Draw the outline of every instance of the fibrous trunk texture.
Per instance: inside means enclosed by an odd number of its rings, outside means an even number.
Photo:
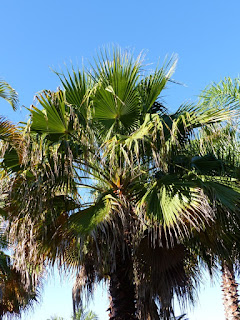
[[[135,286],[133,282],[132,269],[133,263],[130,255],[126,253],[124,260],[120,252],[117,252],[116,257],[116,267],[110,275],[110,285],[109,289],[110,295],[110,307],[109,320],[137,320],[136,313],[135,290]]]
[[[224,307],[226,320],[240,320],[239,303],[237,288],[238,285],[237,285],[234,274],[233,265],[224,261],[222,264],[222,281],[223,301]]]

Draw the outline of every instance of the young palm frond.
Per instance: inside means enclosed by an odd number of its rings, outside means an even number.
[[[48,92],[50,91],[46,91],[42,93],[37,97],[40,104],[44,109],[40,110],[33,106],[31,111],[32,117],[32,124],[31,126],[33,131],[40,133],[46,132],[50,135],[57,135],[55,134],[63,135],[68,132],[67,120],[67,108],[64,102],[63,93],[60,91],[56,93]]]

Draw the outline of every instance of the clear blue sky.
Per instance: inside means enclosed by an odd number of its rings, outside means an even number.
[[[174,79],[187,85],[183,86],[172,85],[165,92],[165,100],[169,108],[173,110],[183,102],[189,100],[195,100],[200,91],[208,84],[213,81],[217,82],[225,76],[237,77],[240,71],[240,63],[239,20],[240,4],[239,0],[197,1],[171,0],[125,1],[70,0],[66,1],[47,0],[13,0],[11,1],[1,1],[0,10],[1,31],[0,68],[0,77],[8,81],[19,93],[20,103],[28,107],[32,104],[35,93],[43,89],[55,89],[59,84],[57,77],[51,72],[49,67],[59,70],[66,63],[72,62],[81,65],[82,59],[90,61],[98,48],[108,44],[117,44],[124,48],[135,49],[136,55],[143,49],[147,52],[146,63],[157,63],[159,57],[163,60],[166,54],[178,53],[179,61]],[[46,287],[41,309],[37,308],[24,319],[45,320],[52,314],[57,313],[67,316],[71,311],[71,300],[70,279],[61,291],[56,279],[56,289],[51,284]],[[213,316],[210,311],[206,314],[207,306],[203,307],[189,318],[193,320],[204,319],[223,319],[219,289],[208,289],[200,297],[200,301],[210,302],[215,312],[219,312],[219,316]],[[6,116],[16,122],[26,119],[27,112],[23,110],[13,114],[7,104],[0,102],[0,114]],[[95,305],[99,306],[104,304],[98,294]],[[62,293],[62,299],[53,299],[58,296]],[[45,316],[43,309],[50,310]],[[108,318],[104,315],[101,319]]]

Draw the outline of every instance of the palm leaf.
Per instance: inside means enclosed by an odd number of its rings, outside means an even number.
[[[139,79],[139,75],[140,67],[139,60],[133,62],[133,58],[128,53],[122,55],[120,49],[113,50],[112,57],[106,51],[99,56],[99,60],[92,72],[93,81],[97,84],[93,98],[94,118],[98,120],[108,129],[113,125],[119,126],[123,126],[126,129],[133,128],[140,115],[140,105],[139,94],[136,86]]]
[[[146,209],[146,213],[151,219],[155,219],[166,228],[171,228],[175,229],[175,232],[182,234],[182,232],[188,234],[189,231],[185,228],[178,229],[177,225],[185,225],[189,224],[190,226],[199,230],[204,227],[205,223],[208,223],[209,220],[213,218],[213,214],[206,200],[199,187],[199,183],[195,180],[189,180],[180,179],[174,175],[168,175],[160,178],[160,180],[153,182],[151,186],[149,185],[146,186],[146,192],[139,202],[138,207],[139,209],[144,208]]]
[[[10,122],[4,118],[0,116],[0,139],[1,139],[8,142],[15,141],[16,143],[19,142],[20,138],[20,134],[17,132],[17,128]]]
[[[18,172],[20,169],[21,171],[20,160],[19,155],[15,149],[11,148],[9,150],[9,148],[5,151],[3,159],[1,163],[4,169],[10,172]]]
[[[138,88],[141,98],[143,113],[149,112],[154,103],[157,101],[161,92],[165,87],[167,83],[170,79],[175,70],[177,62],[177,57],[173,56],[168,60],[165,60],[163,65],[161,68],[157,68],[154,73],[140,81]]]
[[[72,75],[68,69],[67,71],[67,75],[56,73],[60,79],[63,86],[65,90],[65,94],[66,102],[74,107],[77,113],[82,116],[85,120],[86,122],[88,110],[89,89],[91,86],[90,79],[83,70],[83,72],[82,72],[78,69],[76,72],[72,67]]]
[[[201,101],[204,105],[215,105],[220,107],[218,108],[222,108],[224,107],[230,109],[234,109],[239,108],[240,100],[240,81],[237,77],[236,79],[232,79],[229,77],[224,79],[218,83],[213,83],[209,86],[204,89],[200,95]]]
[[[15,153],[17,154],[15,155],[14,156],[16,161],[15,162],[16,165],[19,165],[20,162],[22,162],[24,147],[23,137],[19,131],[18,130],[16,126],[4,118],[0,116],[0,140],[9,143],[10,147],[2,153],[6,155],[4,155],[4,157],[8,157],[9,151],[12,150],[11,152],[11,156],[10,157]],[[13,147],[14,149],[11,148]]]
[[[70,227],[78,233],[76,234],[87,234],[91,231],[98,225],[108,216],[110,212],[110,208],[109,203],[107,200],[108,199],[100,198],[95,204],[85,209],[83,209],[79,211],[72,214],[69,219]]]
[[[238,208],[240,204],[240,188],[239,184],[235,181],[226,177],[227,178],[221,177],[209,177],[208,176],[209,180],[204,182],[204,186],[206,187],[206,192],[209,192],[211,198],[216,200],[218,204],[219,205],[223,207],[226,211],[234,212],[238,211]]]
[[[38,97],[38,101],[43,108],[43,110],[41,110],[36,107],[32,106],[31,113],[31,131],[43,134],[47,134],[47,135],[55,140],[62,136],[69,134],[71,130],[69,126],[69,122],[67,118],[67,108],[64,101],[63,94],[59,92],[55,94],[50,92],[45,91]]]
[[[13,110],[17,110],[16,109],[18,105],[18,95],[16,91],[6,82],[4,80],[0,80],[0,97],[4,99],[12,105]]]
[[[230,105],[227,106],[224,104],[219,105],[212,102],[211,104],[207,104],[203,101],[198,102],[200,103],[194,104],[187,104],[183,105],[179,108],[175,114],[168,116],[163,116],[163,122],[166,127],[165,132],[166,140],[169,138],[174,145],[184,143],[195,133],[196,133],[196,129],[200,129],[203,127],[207,127],[211,131],[211,125],[219,123],[224,123],[229,122],[237,118],[239,114],[240,109],[238,104]]]

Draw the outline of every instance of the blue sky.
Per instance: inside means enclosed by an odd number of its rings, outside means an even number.
[[[222,0],[214,1],[180,1],[176,0],[168,1],[157,0],[139,1],[104,1],[90,0],[86,1],[78,0],[41,0],[1,1],[0,19],[1,23],[0,77],[5,79],[18,91],[21,105],[28,107],[32,104],[34,95],[43,89],[55,89],[59,84],[57,77],[49,68],[59,70],[64,67],[64,63],[81,64],[82,60],[91,61],[97,50],[104,45],[117,44],[124,48],[134,49],[136,56],[142,49],[147,53],[146,62],[156,64],[158,60],[163,61],[164,57],[173,53],[179,54],[179,61],[174,79],[187,86],[171,85],[164,93],[164,99],[170,109],[174,110],[182,103],[190,100],[194,101],[202,89],[213,81],[217,82],[225,76],[238,77],[240,70],[239,16],[240,8],[240,2],[236,0],[227,2]],[[56,279],[56,287],[51,284],[47,285],[44,291],[42,309],[37,308],[24,319],[45,320],[51,315],[58,313],[65,316],[64,309],[69,316],[71,309],[71,299],[70,280],[61,288]],[[193,315],[189,316],[191,320],[198,320],[202,315],[205,320],[216,319],[223,319],[223,313],[219,294],[220,289],[209,288],[206,281],[207,288],[200,297],[200,301],[210,302],[215,312],[220,312],[215,318],[204,306]],[[15,122],[26,120],[27,112],[22,108],[14,114],[6,103],[0,102],[0,114],[6,116]],[[99,294],[94,305],[104,305],[103,299]],[[43,310],[50,310],[47,315],[43,314]],[[105,315],[100,319],[106,319]],[[55,297],[59,299],[50,300]]]

